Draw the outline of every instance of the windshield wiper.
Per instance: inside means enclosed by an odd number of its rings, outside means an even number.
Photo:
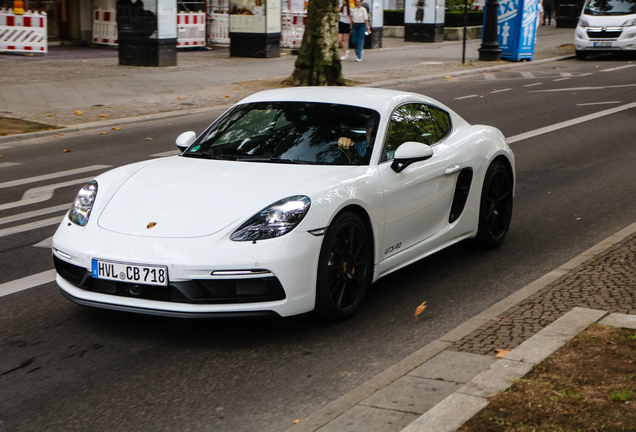
[[[247,157],[245,158],[239,158],[235,160],[239,161],[260,162],[288,163],[291,164],[311,164],[314,162],[305,161],[298,159],[287,158],[275,157]]]
[[[209,153],[193,152],[187,152],[189,153],[185,153],[181,155],[185,157],[201,158],[205,159],[222,160],[235,160],[222,157],[215,156]]]

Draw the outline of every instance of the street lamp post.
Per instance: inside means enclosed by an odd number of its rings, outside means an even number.
[[[486,4],[486,16],[484,28],[484,34],[481,46],[478,50],[479,52],[479,61],[499,61],[502,51],[498,42],[498,6],[499,4],[497,0],[488,0]]]

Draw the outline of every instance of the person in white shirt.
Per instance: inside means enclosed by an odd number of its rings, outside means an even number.
[[[352,11],[352,19],[353,23],[352,34],[352,41],[355,46],[356,57],[356,61],[362,61],[362,52],[364,45],[365,35],[370,34],[371,30],[369,23],[367,10],[362,5],[362,0],[355,0],[355,7]]]
[[[353,23],[351,15],[351,9],[349,4],[349,0],[343,0],[341,5],[339,9],[339,30],[338,37],[339,45],[342,47],[343,53],[339,60],[346,60],[348,56],[349,52],[349,37]]]

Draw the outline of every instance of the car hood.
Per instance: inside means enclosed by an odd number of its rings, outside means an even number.
[[[124,234],[151,237],[177,238],[198,237],[215,234],[234,223],[241,223],[259,211],[278,200],[293,195],[309,195],[319,186],[320,190],[328,189],[330,184],[337,184],[359,167],[296,165],[250,162],[215,161],[182,157],[172,157],[158,160],[137,171],[121,184],[99,216],[98,225],[104,229]]]

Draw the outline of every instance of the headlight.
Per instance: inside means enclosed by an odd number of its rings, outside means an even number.
[[[631,19],[622,24],[623,27],[628,27],[636,25],[636,19]]]
[[[589,23],[585,20],[583,19],[579,19],[579,23],[578,21],[579,26],[584,27],[584,28],[589,27]]]
[[[98,186],[97,181],[93,180],[81,189],[75,199],[69,214],[69,219],[74,223],[81,226],[85,226],[88,221],[97,192]]]
[[[233,233],[230,238],[234,241],[251,241],[268,239],[282,236],[291,231],[300,223],[308,211],[311,203],[309,198],[305,196],[293,196],[278,201],[262,210],[248,220]]]

